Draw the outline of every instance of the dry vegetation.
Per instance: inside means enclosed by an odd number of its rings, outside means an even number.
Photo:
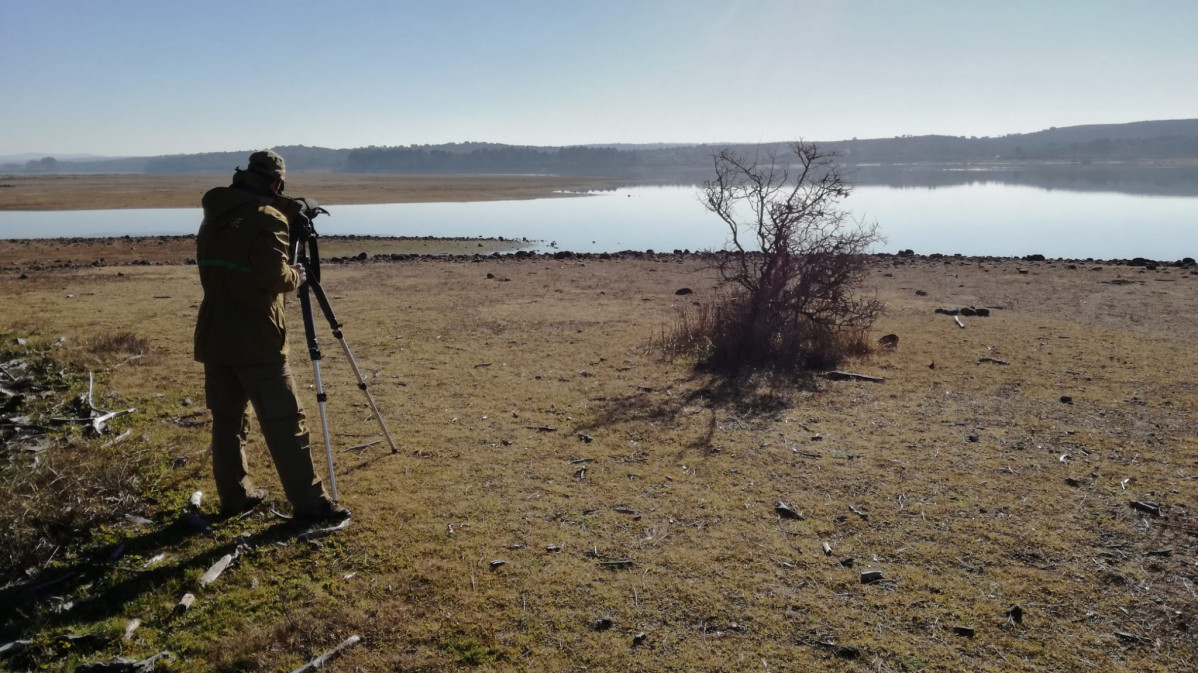
[[[325,380],[343,500],[355,511],[350,528],[316,543],[300,542],[267,510],[217,525],[214,537],[191,535],[175,523],[191,489],[213,490],[206,462],[207,428],[176,423],[202,406],[201,369],[190,357],[191,330],[200,294],[194,268],[181,265],[13,272],[0,275],[0,329],[48,342],[132,332],[152,348],[155,357],[103,372],[117,357],[78,366],[99,371],[98,406],[139,408],[116,429],[134,429],[123,455],[160,455],[165,474],[157,493],[128,507],[152,521],[139,527],[117,516],[4,590],[3,637],[32,639],[20,666],[61,666],[171,651],[173,670],[289,670],[355,633],[364,637],[332,670],[566,670],[1181,671],[1191,668],[1196,651],[1198,329],[1193,320],[1198,276],[1182,269],[1068,268],[1063,263],[882,258],[866,283],[890,307],[873,334],[897,333],[901,343],[844,365],[886,383],[811,381],[796,386],[750,379],[731,387],[662,358],[647,345],[691,302],[710,298],[714,274],[695,259],[554,260],[533,259],[327,265],[324,282],[401,450],[340,451],[376,439],[376,429],[344,359],[323,330]],[[964,305],[1003,307],[960,328],[933,308]],[[250,463],[259,483],[280,492],[260,437],[253,438]],[[200,573],[242,543],[238,563],[207,589],[196,589]],[[293,369],[304,383],[311,379],[291,301]],[[70,435],[42,453],[68,455],[101,442]],[[172,620],[172,607],[186,591],[198,596],[194,608]],[[85,647],[54,639],[67,634],[100,636]],[[1131,508],[1132,500],[1159,504],[1159,518]],[[128,640],[120,636],[130,618],[143,624]],[[779,500],[803,519],[779,517]],[[10,465],[28,465],[27,456],[5,454]],[[861,583],[869,571],[881,571],[881,582]],[[75,576],[35,591],[69,571]]]
[[[599,178],[546,176],[414,175],[319,173],[293,173],[287,177],[287,194],[295,196],[319,194],[322,205],[509,200],[564,196],[563,192],[602,188],[612,185],[612,180]],[[230,165],[229,175],[108,175],[0,176],[0,210],[66,210],[152,208],[198,208],[201,195],[211,187],[227,185],[233,169]]]

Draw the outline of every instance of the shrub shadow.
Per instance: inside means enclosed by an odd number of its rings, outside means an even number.
[[[626,395],[608,399],[596,410],[593,420],[578,427],[583,431],[614,427],[631,423],[673,425],[678,424],[686,409],[699,405],[710,411],[710,418],[705,436],[691,445],[697,448],[710,447],[716,427],[716,412],[730,414],[737,422],[774,418],[784,410],[791,408],[794,394],[818,390],[814,375],[809,372],[798,374],[755,373],[733,377],[697,372],[689,378],[681,380],[662,389],[642,387]]]

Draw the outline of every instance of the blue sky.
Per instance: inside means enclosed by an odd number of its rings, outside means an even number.
[[[1198,117],[1198,3],[1191,0],[959,0],[857,1],[755,0],[488,0],[360,1],[0,0],[0,153],[136,155],[232,150],[295,144],[347,147],[477,141],[546,145],[618,142],[748,142],[796,139],[830,140],[911,134],[996,135],[1078,124]]]

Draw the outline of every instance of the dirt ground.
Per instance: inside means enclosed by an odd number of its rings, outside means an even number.
[[[610,187],[615,181],[602,178],[543,176],[412,175],[313,173],[296,173],[288,176],[286,192],[290,196],[312,196],[325,205],[510,200],[568,196],[567,192]],[[147,208],[198,208],[201,196],[208,189],[229,184],[229,176],[205,174],[201,175],[120,175],[0,176],[0,210],[73,210]]]
[[[278,542],[256,548],[208,590],[194,590],[196,578],[226,548],[271,526],[272,514],[261,510],[206,537],[134,550],[106,579],[59,592],[80,606],[67,613],[37,606],[23,635],[86,631],[95,624],[139,619],[145,624],[134,638],[74,661],[174,652],[177,670],[290,670],[355,633],[363,637],[331,670],[944,671],[1185,671],[1198,655],[1198,321],[1198,276],[1193,271],[1024,261],[880,257],[865,289],[889,305],[872,336],[896,333],[900,344],[842,366],[885,382],[813,380],[790,385],[759,378],[734,387],[658,355],[652,343],[688,305],[710,298],[716,281],[700,259],[660,255],[649,258],[428,260],[328,265],[324,283],[400,451],[364,445],[381,437],[339,347],[321,326],[329,416],[342,498],[355,514],[351,527],[319,543]],[[189,352],[200,292],[194,266],[172,265],[7,271],[0,274],[0,329],[52,339],[131,330],[151,344],[156,356],[106,373],[101,396],[109,408],[138,407],[145,428],[202,409],[202,371]],[[185,460],[175,500],[144,507],[156,523],[174,515],[192,489],[213,490],[205,461],[208,427],[172,427],[169,442],[146,428],[130,453],[159,440]],[[292,368],[303,387],[321,472],[324,452],[296,301],[290,301]],[[266,450],[255,432],[248,451],[257,483],[280,494]],[[991,307],[990,317],[961,317],[963,328],[936,307]],[[147,576],[139,564],[159,551],[169,554],[169,570]],[[171,609],[185,591],[196,591],[197,606],[172,622]],[[129,599],[99,599],[114,576]],[[83,260],[111,254],[91,248],[62,254]],[[1133,508],[1132,501],[1158,507],[1159,516]]]

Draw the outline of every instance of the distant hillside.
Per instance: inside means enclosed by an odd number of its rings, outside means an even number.
[[[301,146],[277,147],[291,172],[495,173],[581,174],[644,177],[710,169],[712,152],[729,144],[601,144],[565,147],[521,146],[481,142],[344,149]],[[847,164],[1063,162],[1110,162],[1198,160],[1198,119],[1064,127],[998,137],[912,136],[818,142],[824,149],[837,152]],[[0,165],[1,173],[148,173],[153,174],[226,173],[243,164],[251,149],[237,151],[167,156],[74,160],[49,157]],[[748,153],[783,149],[785,142],[733,146]]]
[[[1034,160],[1045,161],[1117,161],[1198,159],[1198,119],[1139,122],[1123,124],[1091,125],[1057,128],[1031,133],[988,138],[941,136],[918,136],[883,139],[854,140],[823,143],[825,148],[836,151],[853,163],[889,163]]]
[[[258,148],[235,151],[146,157],[129,157],[109,159],[60,160],[49,157],[18,164],[12,163],[0,164],[0,172],[9,173],[153,174],[231,173],[237,167],[244,168],[249,154]],[[286,158],[288,170],[296,172],[336,172],[345,170],[346,158],[352,150],[344,149],[332,149],[299,145],[274,148]]]

